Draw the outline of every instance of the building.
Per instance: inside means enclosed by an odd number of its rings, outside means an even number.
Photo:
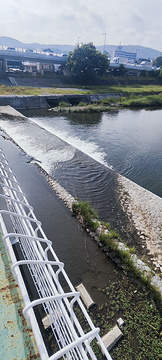
[[[127,52],[122,50],[122,46],[120,44],[116,49],[114,55],[115,58],[119,58],[119,61],[120,63],[125,62],[135,62],[136,60],[136,55],[138,54],[131,52]]]
[[[24,71],[34,74],[43,74],[49,72],[53,72],[54,70],[53,64],[52,63],[50,64],[35,62],[23,62],[23,65]]]

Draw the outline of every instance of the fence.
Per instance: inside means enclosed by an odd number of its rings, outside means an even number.
[[[111,360],[111,357],[104,345],[99,334],[99,328],[95,327],[86,310],[80,298],[80,294],[74,288],[64,269],[64,264],[60,262],[52,247],[52,242],[48,240],[42,229],[41,224],[34,215],[33,208],[29,205],[25,196],[1,149],[0,151],[0,187],[1,191],[0,196],[1,202],[4,206],[4,209],[0,211],[0,223],[3,236],[3,241],[9,256],[12,262],[11,270],[19,286],[25,306],[23,313],[31,325],[40,355],[42,360],[70,359],[98,359],[95,351],[96,347],[106,359]],[[34,300],[25,280],[25,273],[28,278],[28,283],[31,283],[34,288]],[[43,328],[43,316],[49,324],[48,331]],[[48,345],[50,337],[50,342],[53,346],[53,354],[49,353]],[[82,320],[83,326],[80,322],[80,317]]]

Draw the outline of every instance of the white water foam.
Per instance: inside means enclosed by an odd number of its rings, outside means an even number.
[[[59,162],[63,162],[68,161],[74,157],[75,152],[75,148],[71,147],[66,148],[66,152],[64,148],[60,149],[47,149],[47,150],[36,142],[34,137],[29,133],[25,132],[25,126],[27,128],[27,123],[14,122],[4,119],[6,120],[0,120],[0,126],[10,138],[14,140],[14,142],[24,150],[27,155],[31,158],[30,161],[38,162],[45,171],[50,174],[56,169]]]
[[[46,124],[40,120],[31,118],[30,120],[32,121],[46,130],[74,147],[95,160],[103,165],[112,169],[112,167],[108,165],[107,161],[105,160],[106,154],[105,152],[100,149],[98,145],[93,142],[89,142],[81,139],[75,136],[71,136],[70,134],[63,130],[60,130],[56,129],[52,126]]]

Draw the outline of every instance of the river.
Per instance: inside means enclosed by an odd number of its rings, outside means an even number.
[[[140,110],[136,111],[130,110],[111,111],[106,113],[84,114],[59,114],[52,111],[39,111],[28,111],[24,114],[27,116],[26,120],[18,118],[8,118],[0,119],[0,126],[28,155],[27,161],[37,160],[39,165],[70,193],[80,200],[89,200],[97,211],[101,219],[105,221],[110,221],[116,228],[116,217],[117,208],[115,204],[113,193],[114,183],[114,170],[161,197],[162,195],[162,163],[161,159],[162,151],[162,110]]]
[[[162,163],[161,159],[162,151],[162,110],[143,110],[127,110],[113,111],[105,113],[85,114],[72,114],[60,115],[56,114],[51,111],[43,113],[27,112],[27,115],[32,116],[32,120],[37,124],[83,152],[107,167],[109,167],[150,191],[162,197]],[[63,158],[57,160],[59,162],[68,160],[73,154],[64,153]]]

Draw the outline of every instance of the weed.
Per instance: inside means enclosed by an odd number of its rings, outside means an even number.
[[[87,103],[82,101],[77,105],[80,106],[86,106],[87,104]]]
[[[68,107],[69,105],[66,101],[62,101],[60,102],[59,103],[59,107],[62,108]]]
[[[131,254],[135,254],[136,252],[136,248],[135,247],[131,247],[130,249],[129,247],[129,253]]]
[[[96,230],[98,226],[98,222],[93,220],[96,219],[97,219],[97,215],[94,209],[91,207],[89,202],[84,202],[78,201],[80,202],[74,203],[72,205],[72,209],[74,213],[78,215],[82,215],[86,226],[91,228],[92,230]]]

